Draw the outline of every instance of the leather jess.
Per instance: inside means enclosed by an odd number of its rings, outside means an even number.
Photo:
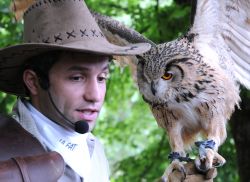
[[[65,163],[62,157],[59,153],[55,152],[47,152],[36,138],[34,137],[28,132],[18,123],[12,118],[4,115],[0,115],[0,182],[45,182],[56,182],[64,172]]]

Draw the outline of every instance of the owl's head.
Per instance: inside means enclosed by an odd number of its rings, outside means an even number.
[[[178,103],[188,101],[193,98],[197,94],[197,90],[201,90],[205,88],[200,88],[197,82],[202,74],[196,66],[197,59],[192,52],[189,47],[179,43],[175,41],[167,43],[158,45],[152,48],[149,52],[145,53],[142,57],[139,57],[139,61],[137,69],[137,73],[138,85],[141,93],[145,101],[152,105],[165,105],[173,103]]]

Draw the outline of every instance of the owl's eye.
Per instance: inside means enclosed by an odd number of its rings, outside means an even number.
[[[161,78],[165,80],[170,80],[173,76],[173,74],[171,73],[166,72]]]

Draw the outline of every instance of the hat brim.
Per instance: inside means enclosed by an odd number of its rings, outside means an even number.
[[[36,55],[40,54],[44,52],[56,50],[67,51],[71,51],[87,53],[102,55],[138,55],[143,53],[147,51],[151,48],[151,45],[146,43],[140,43],[124,46],[120,46],[112,44],[106,42],[98,44],[98,46],[92,41],[86,42],[78,41],[74,41],[74,42],[61,45],[56,44],[38,43],[27,43],[11,46],[0,50],[0,90],[4,91],[4,92],[20,96],[26,96],[25,93],[24,88],[22,84],[22,80],[21,69],[26,60]]]

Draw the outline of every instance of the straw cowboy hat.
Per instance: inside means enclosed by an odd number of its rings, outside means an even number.
[[[24,89],[22,83],[21,67],[27,59],[35,55],[51,50],[74,51],[106,55],[136,55],[141,54],[150,49],[150,44],[145,43],[141,43],[124,46],[119,46],[109,43],[101,31],[83,0],[38,0],[28,8],[24,14],[24,43],[22,44],[11,46],[0,50],[0,90],[9,93],[21,96],[25,95]]]

